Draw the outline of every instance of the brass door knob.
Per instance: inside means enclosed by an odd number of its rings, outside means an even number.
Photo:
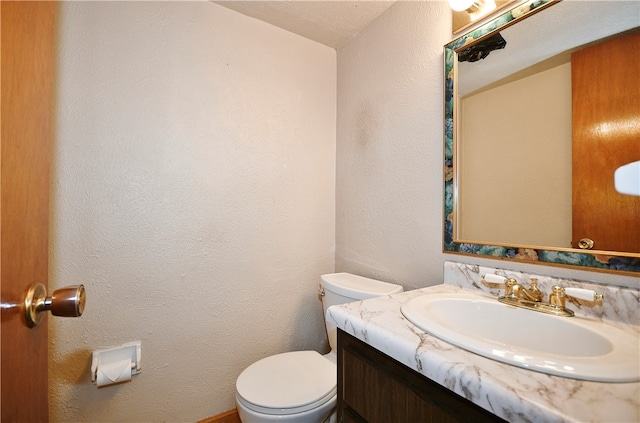
[[[594,241],[591,239],[587,238],[583,238],[579,240],[578,245],[580,249],[584,249],[589,250],[593,248],[594,246]]]
[[[34,283],[28,289],[25,295],[24,302],[24,313],[27,326],[34,327],[38,325],[44,316],[44,312],[51,311],[52,315],[67,317],[77,317],[81,316],[84,310],[86,299],[86,292],[83,285],[78,285],[62,288],[55,290],[49,298],[46,294],[46,287],[41,283]]]

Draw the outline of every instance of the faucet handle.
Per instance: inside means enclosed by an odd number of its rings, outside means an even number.
[[[598,293],[593,290],[581,288],[572,288],[568,287],[564,288],[566,295],[571,297],[588,301],[600,301],[604,298],[603,294]]]
[[[486,273],[488,274],[483,275],[482,278],[485,281],[489,283],[501,284],[505,284],[508,279],[506,277],[494,274]]]
[[[600,294],[593,290],[581,288],[565,288],[557,285],[552,287],[552,292],[549,299],[550,304],[561,307],[565,307],[566,298],[567,296],[593,302],[600,301],[604,298],[603,294]]]
[[[515,279],[502,276],[494,274],[486,274],[482,276],[483,281],[490,283],[504,285],[508,288],[518,283]]]
[[[513,286],[517,285],[517,281],[515,279],[502,276],[494,274],[486,274],[481,277],[486,282],[496,284],[505,285],[505,297],[511,297],[513,294]]]

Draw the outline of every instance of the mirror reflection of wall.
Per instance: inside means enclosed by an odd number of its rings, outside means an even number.
[[[640,159],[640,125],[631,125],[634,133],[621,135],[612,121],[632,121],[640,115],[640,89],[635,80],[640,69],[640,58],[627,52],[640,49],[640,31],[631,31],[577,51],[573,55],[565,54],[514,75],[459,99],[459,112],[462,117],[458,129],[459,136],[465,140],[458,148],[459,217],[458,236],[461,240],[474,240],[486,243],[579,248],[581,240],[594,241],[589,248],[616,251],[640,251],[640,240],[635,240],[628,234],[640,232],[640,198],[630,198],[616,192],[612,174],[620,166]],[[593,125],[599,126],[604,118],[609,128],[606,135],[584,138]],[[573,59],[597,50],[602,52],[589,63],[582,60],[576,64]],[[576,112],[581,116],[580,121],[575,120]],[[575,80],[576,72],[584,77]],[[606,61],[605,69],[597,69]],[[616,42],[618,54],[614,55]]]
[[[459,219],[458,236],[463,240],[478,240],[488,243],[498,243],[571,247],[571,71],[569,62],[488,90],[483,90],[460,100],[460,113],[464,118],[459,126],[460,136],[465,140],[458,149],[459,182]]]
[[[456,155],[457,199],[454,238],[460,242],[485,244],[561,248],[579,248],[573,228],[576,221],[573,193],[572,156],[571,53],[582,47],[591,46],[618,33],[638,30],[640,11],[637,2],[561,2],[546,10],[500,32],[508,42],[505,49],[492,52],[486,59],[472,63],[459,63],[456,74],[458,94],[456,127],[457,133]],[[601,248],[603,250],[635,252],[639,249]],[[626,60],[636,58],[638,49],[632,49]],[[628,230],[621,237],[632,236]],[[594,157],[604,155],[594,151]]]
[[[640,8],[637,1],[595,1],[583,2],[551,0],[519,5],[445,45],[444,88],[444,204],[443,251],[534,263],[596,269],[608,272],[640,272],[640,246],[622,249],[617,247],[599,248],[600,243],[581,238],[576,241],[575,226],[582,212],[576,213],[575,200],[576,189],[575,160],[577,102],[588,104],[584,109],[596,111],[591,99],[577,100],[575,82],[577,49],[595,44],[619,34],[640,31]],[[518,119],[501,119],[498,124],[484,125],[491,142],[500,147],[497,152],[488,155],[483,147],[476,146],[476,151],[464,153],[465,143],[469,142],[464,114],[460,109],[469,107],[473,95],[489,96],[486,91],[500,87],[503,91],[522,82],[538,70],[552,74],[551,69],[569,63],[571,74],[571,121],[571,178],[546,167],[561,155],[556,144],[551,157],[538,158],[521,153],[532,150],[529,145],[515,147],[514,138],[524,138],[523,134],[540,131],[559,111],[533,111],[541,94],[535,93],[536,100],[514,114],[524,126],[519,129],[512,128],[507,139],[497,140],[502,131]],[[611,93],[615,102],[623,95],[632,98],[632,104],[615,108],[629,111],[632,117],[590,125],[607,140],[611,140],[609,128],[640,128],[640,86],[637,82],[640,66],[639,46],[626,48],[628,63],[618,66],[635,75],[631,81],[619,85],[624,91],[614,91],[609,81],[614,78],[610,59],[600,59],[605,72],[603,94]],[[469,190],[481,201],[493,207],[481,219],[484,226],[500,221],[500,230],[508,229],[502,240],[491,230],[479,235],[486,239],[465,239],[459,235],[467,223],[465,213],[475,214],[474,206],[460,213]],[[458,62],[459,53],[498,33],[507,41],[506,49],[493,50],[485,60]],[[465,162],[479,157],[477,172],[483,177],[492,172],[498,175],[497,180],[479,183],[472,176],[470,184],[466,189],[460,179],[467,171]],[[566,177],[570,184],[572,213],[558,217],[568,195],[556,194],[564,189],[544,178],[550,174],[557,178]],[[488,199],[489,195],[480,192],[490,184],[504,183],[505,179],[517,188],[515,198],[507,198],[506,189],[498,188],[496,199]],[[636,239],[640,229],[632,230],[633,225],[612,223],[611,214],[605,212],[606,223],[599,225],[607,231],[614,225],[622,230],[624,239]],[[490,116],[510,113],[516,108],[500,101],[486,110]],[[546,184],[547,190],[564,200],[533,199],[537,188]],[[610,161],[611,149],[603,153],[587,147],[583,149],[590,158]],[[559,237],[554,241],[541,232],[560,221],[567,222],[567,228],[551,230]],[[640,133],[634,136],[628,159],[640,150]],[[532,223],[552,208],[555,221]],[[542,210],[526,216],[531,204],[542,204]],[[613,173],[623,165],[618,164],[605,179],[614,187]],[[532,157],[536,168],[529,171],[523,164]],[[495,209],[507,210],[506,215],[498,217],[494,214]],[[640,206],[632,219],[639,226]],[[521,155],[504,157],[508,148]],[[570,226],[574,227],[571,231],[571,248],[566,247]],[[501,155],[503,159],[491,164],[486,162]],[[538,135],[538,147],[548,138]],[[587,92],[591,93],[593,85],[587,80]],[[515,216],[515,223],[511,224],[504,221]],[[538,181],[538,185],[526,185],[530,180]],[[513,234],[521,230],[528,230],[527,234]],[[567,160],[560,160],[560,167],[565,166]],[[589,202],[596,196],[586,194]],[[523,228],[525,220],[531,227]],[[595,73],[588,69],[585,76]],[[513,91],[523,92],[524,86]],[[545,245],[556,241],[560,245]]]

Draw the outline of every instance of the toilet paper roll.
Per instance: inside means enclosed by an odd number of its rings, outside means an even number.
[[[130,381],[132,376],[131,365],[131,359],[129,358],[98,365],[96,383],[98,387],[110,385],[123,382]]]

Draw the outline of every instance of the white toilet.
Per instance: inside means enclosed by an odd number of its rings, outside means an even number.
[[[321,423],[335,420],[333,411],[336,405],[337,374],[336,359],[337,329],[334,325],[327,322],[325,317],[325,324],[331,349],[330,353],[321,355],[315,351],[298,351],[279,354],[262,359],[246,368],[239,376],[236,382],[236,403],[240,419],[244,423],[271,422],[290,423]],[[402,286],[379,281],[347,273],[335,273],[321,276],[321,293],[324,312],[331,306],[401,292]]]

